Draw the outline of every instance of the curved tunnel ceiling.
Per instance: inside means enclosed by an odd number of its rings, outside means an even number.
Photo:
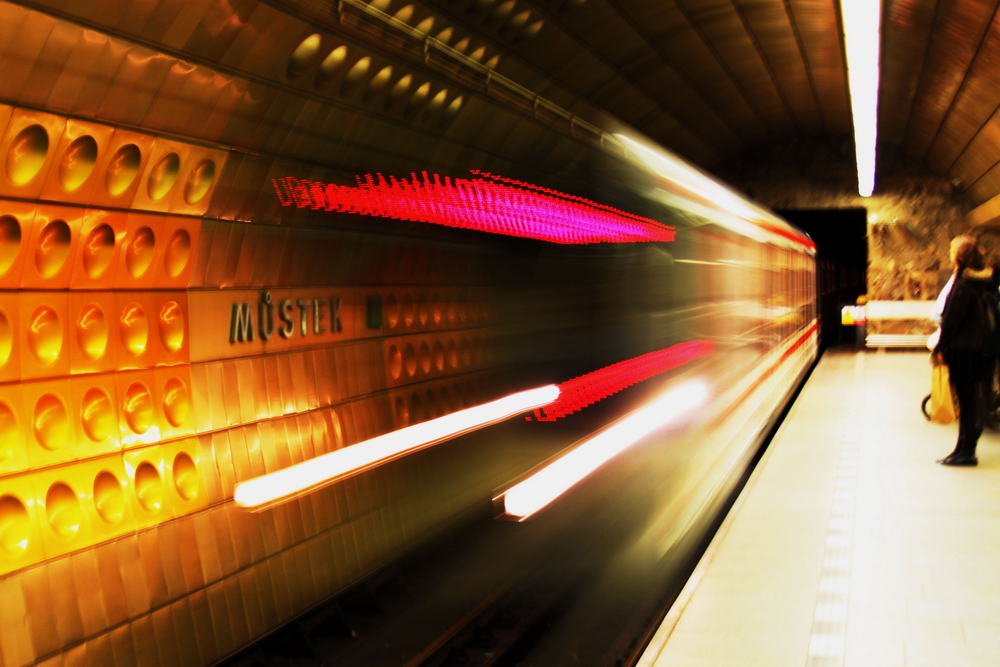
[[[804,137],[830,137],[851,140],[852,126],[837,1],[827,0],[518,0],[511,13],[527,7],[546,23],[536,38],[512,45],[511,56],[500,63],[499,70],[540,89],[571,109],[579,107],[573,96],[600,107],[686,157],[710,169],[749,149]],[[950,181],[976,205],[1000,193],[1000,19],[997,0],[884,0],[879,130],[880,146],[895,148]],[[488,37],[491,13],[506,4],[500,0],[436,0],[429,4]]]

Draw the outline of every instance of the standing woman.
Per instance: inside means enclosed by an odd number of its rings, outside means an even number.
[[[941,326],[941,335],[934,352],[937,363],[947,363],[960,410],[958,442],[953,452],[937,462],[951,466],[977,466],[976,447],[983,428],[986,412],[986,399],[984,388],[989,363],[996,351],[983,348],[988,332],[996,330],[996,311],[989,306],[995,302],[997,284],[992,267],[987,267],[982,252],[975,239],[969,236],[959,236],[951,241],[950,258],[955,266],[954,285],[945,305]]]

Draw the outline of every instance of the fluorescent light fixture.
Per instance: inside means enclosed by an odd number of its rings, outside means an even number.
[[[845,36],[845,45],[854,125],[859,188],[862,197],[870,197],[874,190],[876,149],[880,35],[881,0],[840,0]]]
[[[235,489],[234,500],[239,507],[261,509],[284,501],[438,443],[530,410],[545,406],[558,398],[560,389],[554,384],[513,394],[497,400],[394,431],[320,456],[272,473],[238,484]]]
[[[704,383],[693,381],[680,386],[632,413],[545,467],[501,494],[505,513],[519,520],[525,519],[542,509],[600,467],[647,435],[666,424],[684,412],[702,403],[708,394]]]

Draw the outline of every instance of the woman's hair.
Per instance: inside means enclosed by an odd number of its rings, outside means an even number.
[[[984,256],[975,238],[970,236],[957,236],[952,242],[955,248],[955,259],[956,269],[958,273],[967,268],[973,270],[979,271],[984,269],[986,264]]]

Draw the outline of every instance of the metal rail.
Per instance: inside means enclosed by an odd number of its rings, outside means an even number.
[[[575,138],[588,141],[619,156],[625,156],[629,151],[622,141],[560,106],[497,72],[494,68],[480,62],[451,47],[444,42],[386,13],[362,0],[337,0],[332,9],[339,24],[348,24],[356,30],[373,34],[385,42],[392,43],[416,57],[421,57],[425,64],[499,101],[507,103],[543,122],[559,127]]]

